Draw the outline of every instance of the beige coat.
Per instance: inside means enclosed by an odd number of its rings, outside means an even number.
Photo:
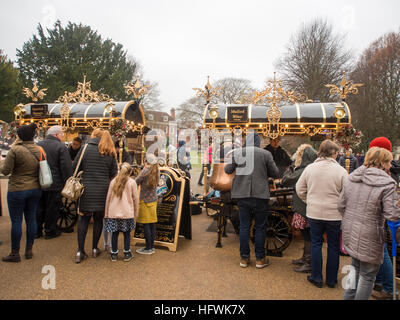
[[[392,221],[396,221],[400,220],[400,208],[398,202],[399,198],[396,191],[396,182],[386,173],[382,169],[361,167],[351,173],[345,184],[340,196],[338,206],[339,211],[343,213],[342,228],[342,236],[344,247],[350,256],[364,262],[375,264],[382,264],[384,255],[384,244],[385,240],[384,223],[385,219]]]
[[[137,219],[138,215],[139,193],[138,195],[137,185],[134,179],[130,178],[128,180],[121,198],[116,197],[112,190],[115,183],[115,177],[111,182],[109,187],[106,201],[105,212],[105,218],[118,219]]]
[[[300,199],[307,203],[307,210],[306,214],[308,218],[321,220],[336,221],[342,220],[342,216],[339,212],[337,206],[339,197],[348,174],[346,170],[338,164],[336,160],[332,158],[317,158],[314,163],[311,164],[305,168],[296,185],[296,191]]]

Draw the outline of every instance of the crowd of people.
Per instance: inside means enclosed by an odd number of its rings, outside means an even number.
[[[251,223],[251,211],[255,221],[255,246],[256,268],[263,268],[269,265],[269,261],[265,256],[265,226],[267,217],[269,198],[269,178],[282,178],[282,185],[295,188],[292,201],[293,216],[292,223],[296,229],[300,229],[304,240],[304,248],[302,257],[291,262],[297,266],[293,271],[308,273],[307,280],[318,288],[322,288],[325,284],[331,288],[337,287],[340,256],[340,244],[342,239],[344,249],[351,258],[354,271],[353,285],[345,289],[344,299],[349,300],[369,299],[373,290],[375,298],[386,299],[392,297],[393,288],[390,284],[393,278],[393,267],[389,258],[385,241],[385,221],[400,221],[399,197],[397,193],[398,185],[398,164],[393,159],[391,142],[383,136],[372,140],[361,166],[356,157],[350,156],[350,175],[345,168],[346,155],[339,156],[340,148],[336,143],[330,140],[323,140],[317,152],[311,145],[301,144],[294,155],[294,163],[285,150],[279,146],[280,139],[273,139],[265,149],[260,149],[260,139],[257,134],[248,135],[244,147],[234,150],[231,163],[225,166],[225,173],[230,174],[235,173],[232,186],[231,197],[237,200],[240,220],[240,267],[248,267],[250,263],[249,232]],[[326,279],[323,279],[323,260],[322,249],[325,233],[327,244]],[[237,163],[234,159],[243,159],[243,154],[252,154],[243,163]],[[251,171],[244,170],[249,165],[254,166]]]
[[[136,180],[129,178],[132,173],[129,157],[125,156],[125,161],[118,173],[117,151],[115,146],[119,146],[119,140],[115,143],[107,130],[95,129],[86,145],[82,147],[82,140],[77,136],[68,149],[63,142],[64,133],[61,126],[49,127],[45,139],[35,144],[34,139],[37,127],[34,123],[17,128],[17,138],[0,167],[0,172],[5,175],[9,175],[9,184],[7,198],[11,223],[11,253],[1,260],[5,262],[21,262],[20,245],[22,234],[22,221],[24,216],[26,223],[25,259],[32,259],[34,240],[39,238],[52,239],[60,236],[61,232],[57,225],[62,199],[61,192],[67,180],[75,173],[82,171],[82,182],[85,190],[80,198],[78,211],[79,217],[77,237],[78,249],[75,258],[77,264],[88,258],[85,248],[85,241],[90,221],[93,220],[92,258],[98,257],[103,251],[98,248],[100,237],[104,232],[105,250],[110,249],[110,261],[116,261],[118,256],[118,236],[121,231],[124,236],[124,261],[129,261],[133,258],[130,249],[130,233],[135,227],[136,221],[145,225],[146,247],[138,249],[138,253],[147,255],[155,253],[154,247],[157,195],[156,191],[159,177],[158,162],[153,158],[146,159],[146,165]],[[39,180],[39,163],[45,158],[50,168],[53,182],[50,187],[42,189]],[[136,185],[141,185],[140,194]]]
[[[340,147],[332,140],[324,140],[316,151],[310,144],[300,144],[292,159],[280,145],[280,138],[272,139],[264,149],[260,148],[262,138],[256,133],[249,133],[243,147],[223,149],[221,159],[228,151],[232,161],[225,166],[225,174],[235,174],[229,197],[236,200],[239,209],[240,231],[240,267],[246,268],[251,264],[249,238],[251,222],[255,220],[255,267],[261,269],[269,265],[265,247],[265,226],[268,215],[270,195],[269,181],[272,177],[280,179],[283,186],[294,188],[292,208],[294,212],[292,222],[293,226],[301,231],[304,241],[303,257],[292,261],[296,272],[309,273],[307,280],[318,288],[337,287],[341,240],[347,253],[351,258],[355,273],[354,286],[345,290],[344,299],[369,299],[373,289],[381,289],[380,299],[392,294],[391,280],[393,276],[393,270],[385,242],[385,221],[400,221],[400,210],[397,192],[400,170],[399,164],[393,160],[392,145],[388,139],[381,137],[372,140],[361,164],[356,157],[350,156],[350,175],[346,169],[346,155],[340,156]],[[35,144],[36,124],[30,124],[17,128],[18,137],[0,167],[1,174],[10,175],[7,198],[11,222],[11,253],[1,260],[8,262],[19,262],[23,216],[26,222],[26,236],[25,259],[33,258],[33,246],[35,238],[54,239],[62,233],[56,226],[62,199],[61,192],[68,178],[82,171],[83,193],[79,200],[76,263],[80,263],[89,257],[85,250],[85,241],[90,221],[93,220],[92,258],[98,257],[103,251],[97,247],[103,232],[106,250],[110,252],[110,261],[118,260],[118,237],[122,232],[124,240],[124,261],[130,261],[132,257],[130,242],[131,231],[135,229],[135,222],[143,224],[146,246],[135,250],[140,254],[150,255],[155,253],[154,242],[156,235],[158,188],[160,176],[157,157],[147,154],[144,168],[136,179],[130,179],[132,159],[119,142],[114,142],[109,132],[102,129],[95,129],[86,144],[76,137],[68,149],[62,141],[64,133],[61,126],[50,127],[45,139]],[[184,141],[180,141],[177,153],[178,166],[190,178],[190,150]],[[39,164],[44,154],[49,165],[53,180],[51,187],[42,190],[39,181]],[[201,163],[210,170],[212,159],[212,149],[209,145]],[[326,280],[323,279],[323,254],[324,233],[327,243]],[[123,163],[118,169],[118,157],[121,146]],[[197,183],[202,183],[202,176]]]

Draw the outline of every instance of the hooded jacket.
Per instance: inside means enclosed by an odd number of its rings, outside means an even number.
[[[295,187],[298,180],[306,167],[317,159],[317,152],[313,148],[307,147],[304,151],[302,158],[301,164],[293,170],[290,168],[284,173],[281,184],[287,187]],[[306,203],[299,198],[295,191],[292,197],[292,209],[304,217],[306,217],[306,210],[307,206]]]
[[[386,173],[380,169],[361,166],[350,175],[344,186],[339,198],[338,209],[343,216],[342,223],[342,236],[344,247],[350,256],[361,261],[374,264],[382,264],[384,255],[384,244],[385,240],[384,223],[385,219],[392,221],[400,220],[400,210],[398,202],[398,196],[396,192],[396,182]]]
[[[231,195],[233,199],[250,198],[269,199],[270,197],[268,177],[277,178],[279,174],[279,171],[270,152],[260,148],[260,137],[254,133],[248,135],[246,138],[245,147],[233,150],[232,163],[225,166],[225,172],[228,174],[235,172],[235,177],[233,180]]]

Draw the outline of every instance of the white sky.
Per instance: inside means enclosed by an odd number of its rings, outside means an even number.
[[[257,0],[148,0],[80,1],[72,0],[64,1],[38,0],[34,1],[10,0],[0,2],[0,47],[12,60],[16,60],[16,49],[21,49],[24,42],[28,41],[36,31],[38,23],[50,27],[58,18],[65,27],[67,20],[88,25],[104,37],[122,44],[125,50],[142,64],[145,78],[159,83],[161,98],[167,108],[174,107],[194,95],[193,87],[203,88],[209,74],[211,82],[226,77],[238,77],[251,80],[254,87],[261,89],[267,77],[272,77],[274,70],[274,63],[283,53],[291,35],[297,31],[302,23],[306,23],[316,17],[326,18],[332,23],[336,32],[347,34],[346,48],[352,49],[357,56],[372,42],[385,33],[391,31],[400,31],[400,0],[338,0],[334,1],[318,0],[279,1]]]

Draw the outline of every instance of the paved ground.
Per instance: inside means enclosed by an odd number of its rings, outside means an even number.
[[[341,268],[350,262],[349,257],[341,257],[338,288],[333,289],[326,287],[319,289],[308,283],[305,274],[294,273],[290,260],[299,257],[302,249],[302,241],[296,238],[285,252],[283,258],[269,257],[272,265],[260,270],[255,268],[254,254],[249,268],[245,269],[239,266],[239,240],[236,234],[228,233],[228,238],[223,238],[223,248],[215,248],[216,233],[206,231],[213,220],[204,213],[192,217],[193,240],[179,239],[177,252],[173,253],[164,248],[156,248],[156,254],[149,256],[135,254],[134,258],[128,263],[121,261],[111,262],[108,255],[103,254],[96,259],[90,258],[79,265],[73,262],[77,246],[77,236],[76,231],[51,240],[40,239],[35,242],[33,260],[27,260],[22,257],[22,262],[15,264],[0,262],[0,299],[160,299],[164,300],[197,299],[322,299],[343,299],[343,290],[340,285],[344,274],[340,273]],[[8,217],[0,217],[0,239],[4,240],[0,248],[0,256],[8,255],[10,246],[10,223]],[[46,290],[42,289],[42,280],[45,276],[42,272],[42,268],[47,265],[54,266],[56,273],[56,290]],[[87,252],[90,252],[92,232],[90,227],[86,244]],[[194,173],[193,182],[197,182],[198,173]],[[122,250],[122,238],[120,238],[120,253]],[[201,188],[193,185],[199,193]]]

